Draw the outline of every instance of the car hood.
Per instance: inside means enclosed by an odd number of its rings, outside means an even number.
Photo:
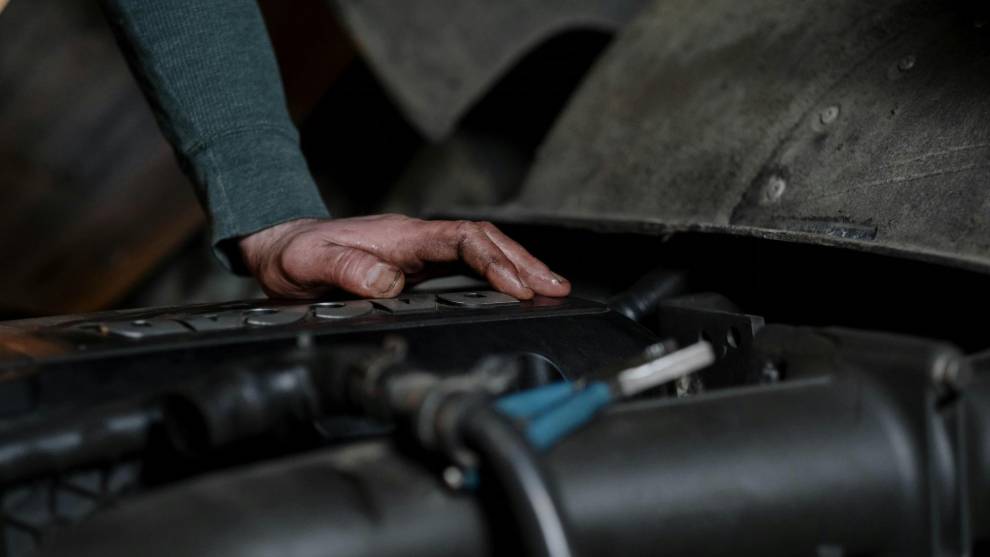
[[[506,222],[551,223],[601,229],[662,233],[692,230],[763,236],[798,242],[840,245],[990,271],[990,27],[967,17],[950,2],[919,0],[813,2],[709,0],[655,1],[621,34],[576,93],[544,143],[519,195],[507,204],[459,213]]]

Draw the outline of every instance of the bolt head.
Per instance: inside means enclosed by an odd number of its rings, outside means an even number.
[[[819,116],[820,122],[824,125],[828,125],[836,121],[840,113],[840,109],[837,105],[832,105],[822,110]]]
[[[766,201],[770,203],[778,201],[782,196],[786,190],[787,186],[786,180],[781,176],[774,174],[768,178],[764,191],[764,197]]]

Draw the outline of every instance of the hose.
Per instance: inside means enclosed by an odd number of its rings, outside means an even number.
[[[535,557],[570,557],[574,555],[559,504],[531,448],[509,420],[490,407],[481,406],[465,417],[461,431],[465,444],[477,453],[488,470],[505,493],[518,525],[526,554]]]
[[[635,321],[640,321],[654,311],[661,300],[675,296],[683,292],[686,285],[686,275],[683,271],[679,271],[662,268],[658,268],[649,272],[634,283],[631,287],[609,300],[608,306],[615,311]]]

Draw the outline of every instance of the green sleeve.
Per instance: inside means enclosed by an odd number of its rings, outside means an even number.
[[[235,239],[273,225],[298,218],[329,217],[300,149],[298,133],[288,114],[278,68],[256,0],[104,0],[105,10],[120,44],[186,174],[191,178],[210,217],[211,235],[216,254],[227,267],[242,270]]]

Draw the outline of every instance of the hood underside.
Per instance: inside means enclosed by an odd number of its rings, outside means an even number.
[[[545,141],[520,194],[509,204],[466,213],[499,221],[562,224],[603,229],[667,232],[694,230],[753,235],[820,244],[833,244],[924,259],[990,271],[990,28],[958,11],[953,3],[935,0],[844,1],[823,3],[764,0],[741,3],[731,0],[662,0],[653,3],[623,32],[586,79]]]
[[[484,93],[485,89],[529,50],[555,33],[570,29],[583,28],[613,31],[628,22],[647,0],[543,0],[536,2],[525,0],[435,0],[412,2],[394,2],[387,0],[333,0],[333,4],[366,58],[411,123],[429,139],[438,140],[449,134],[457,122]]]

